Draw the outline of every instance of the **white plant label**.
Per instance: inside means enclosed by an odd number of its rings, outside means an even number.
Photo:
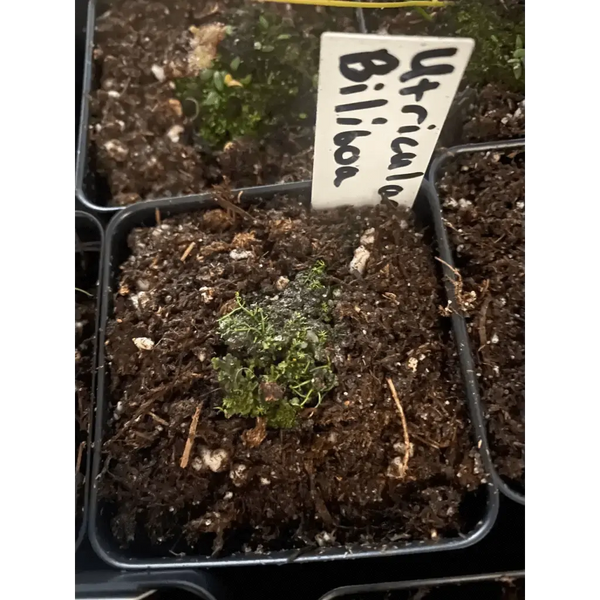
[[[473,39],[334,33],[324,33],[321,40],[312,194],[312,207],[323,209],[346,205],[374,205],[386,197],[406,206],[412,206],[440,133],[474,46]]]

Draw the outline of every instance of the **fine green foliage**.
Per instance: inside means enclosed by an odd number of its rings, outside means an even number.
[[[262,13],[256,6],[239,10],[233,16],[226,36],[219,46],[219,51],[210,68],[202,71],[198,77],[179,79],[176,83],[177,96],[188,111],[192,105],[198,136],[212,150],[219,149],[228,142],[242,137],[263,134],[283,124],[289,125],[302,124],[308,118],[306,105],[313,106],[316,92],[316,70],[318,62],[318,36],[303,37],[302,33],[275,13]]]
[[[474,85],[484,85],[490,83],[504,84],[508,89],[519,92],[524,91],[524,80],[520,77],[522,68],[516,69],[513,60],[520,39],[524,55],[523,43],[525,31],[524,11],[519,7],[513,7],[509,10],[497,0],[462,0],[446,7],[449,24],[449,32],[458,37],[472,37],[475,41],[475,48],[466,72],[467,80]]]
[[[299,274],[280,295],[248,303],[237,294],[235,308],[219,320],[218,334],[227,346],[228,353],[224,358],[213,358],[213,367],[217,370],[219,381],[225,392],[222,409],[226,417],[237,415],[251,417],[265,417],[268,426],[276,428],[289,428],[295,426],[298,413],[306,406],[318,406],[326,394],[337,385],[328,354],[327,344],[332,333],[328,322],[330,309],[330,290],[322,282],[325,264],[321,262],[311,269]]]
[[[523,76],[525,61],[525,50],[521,36],[517,36],[515,47],[511,57],[507,62],[512,65],[515,78],[519,79]]]

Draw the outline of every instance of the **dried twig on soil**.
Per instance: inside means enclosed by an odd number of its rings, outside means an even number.
[[[385,378],[389,387],[398,410],[401,420],[403,429],[404,443],[405,448],[402,466],[403,466],[403,474],[406,474],[410,453],[410,442],[405,415],[394,385],[391,378]]]
[[[152,412],[148,412],[149,416],[154,420],[160,424],[168,428],[169,424],[169,423],[154,413]]]
[[[158,397],[158,395],[154,395],[147,400],[141,405],[130,419],[126,422],[124,424],[121,429],[118,430],[116,434],[105,443],[107,446],[116,440],[120,438],[123,434],[127,432],[132,425],[136,422],[136,419],[146,413]]]
[[[93,297],[93,294],[90,293],[80,288],[76,287],[75,286],[75,291],[78,292],[82,293],[91,298]]]
[[[79,444],[76,462],[76,472],[78,473],[80,470],[82,460],[83,452],[86,443],[87,442],[83,441]]]
[[[161,216],[159,208],[156,208],[155,211],[155,216],[156,224],[160,226],[162,222],[161,220]]]
[[[238,206],[233,201],[234,197],[233,196],[229,180],[225,178],[223,184],[217,184],[213,186],[213,197],[219,206],[232,216],[237,214],[253,222],[254,222],[254,218],[247,212]],[[241,192],[238,196],[238,202],[241,197]]]
[[[428,446],[438,450],[441,450],[442,446],[435,442],[426,438],[416,434],[413,431],[412,435],[413,439],[415,439]]]
[[[184,262],[186,258],[187,258],[194,248],[196,244],[195,242],[191,242],[187,247],[180,259],[182,263],[183,262]]]
[[[454,267],[453,267],[445,261],[439,257],[435,257],[436,261],[437,260],[453,272],[456,276],[458,280],[462,280],[462,278],[459,271]]]
[[[462,276],[458,270],[439,257],[434,258],[445,266],[455,275],[455,279],[448,278],[454,287],[456,302],[463,310],[467,311],[473,308],[473,303],[476,298],[476,295],[474,291],[464,293]]]
[[[199,404],[196,408],[195,412],[193,416],[189,431],[188,436],[182,457],[180,463],[180,467],[184,469],[187,467],[195,436],[199,418],[201,410],[202,404]]]
[[[486,324],[486,320],[487,312],[489,305],[491,301],[491,297],[489,295],[484,301],[481,308],[478,329],[480,341],[480,345],[479,352],[487,345]]]

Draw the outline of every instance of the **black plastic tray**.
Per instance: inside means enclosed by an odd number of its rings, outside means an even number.
[[[100,316],[100,299],[101,295],[100,276],[100,266],[102,261],[103,235],[103,230],[99,222],[92,216],[83,212],[75,211],[75,228],[76,234],[82,246],[79,251],[76,246],[76,258],[83,252],[87,260],[86,271],[80,275],[85,279],[85,283],[75,280],[76,287],[88,287],[97,284],[95,328],[96,334],[94,343],[92,363],[94,367],[97,363],[97,334]],[[76,515],[76,535],[75,550],[79,548],[85,536],[89,501],[89,485],[91,469],[91,447],[93,436],[93,421],[95,401],[96,379],[94,370],[93,372],[90,391],[91,395],[90,423],[85,451],[83,455],[84,473],[84,495],[83,512],[82,516]]]
[[[435,187],[437,180],[441,175],[444,165],[458,155],[495,151],[500,152],[508,150],[525,148],[525,138],[498,142],[487,143],[467,144],[450,148],[437,157],[431,165],[428,176],[432,184],[436,205],[441,208],[441,203]],[[461,319],[455,323],[459,329],[456,333],[457,337],[464,346],[461,358],[461,365],[468,395],[478,406],[482,405],[477,379],[475,375],[476,370],[465,321]],[[521,504],[525,504],[525,494],[516,490],[499,475],[490,458],[489,470],[497,487],[510,499]],[[446,256],[442,255],[443,260],[453,267],[453,253],[450,248],[444,224],[440,221],[440,230],[437,237],[444,240],[444,245],[447,249]],[[451,269],[445,267],[448,282],[447,286],[449,294],[454,294],[452,282],[455,276]],[[487,441],[487,432],[483,432],[481,437]]]
[[[481,494],[481,518],[471,532],[458,538],[414,542],[402,545],[389,544],[376,548],[341,548],[313,550],[309,552],[283,551],[266,554],[250,554],[216,558],[208,556],[194,556],[178,557],[170,556],[152,557],[121,550],[110,533],[107,519],[103,514],[104,505],[98,499],[97,477],[101,471],[101,453],[104,429],[110,406],[109,375],[105,361],[105,327],[113,308],[113,293],[119,277],[119,266],[128,255],[127,236],[134,227],[156,225],[156,209],[160,210],[161,218],[187,212],[217,207],[209,194],[175,200],[151,200],[128,207],[117,215],[111,222],[106,233],[106,245],[102,269],[103,285],[99,342],[97,404],[92,475],[89,537],[96,552],[104,561],[117,568],[134,569],[184,568],[202,566],[234,566],[266,564],[301,563],[346,559],[417,554],[465,548],[480,541],[490,531],[497,517],[499,506],[499,493],[491,477]],[[467,395],[468,407],[473,426],[474,442],[482,453],[484,468],[490,465],[489,451],[484,436],[484,421],[477,399],[472,395]],[[425,181],[414,210],[430,223],[433,217],[436,233],[441,232],[441,215],[431,186]],[[242,196],[248,203],[267,197],[255,189]],[[309,199],[311,182],[305,182],[303,193],[296,196]],[[462,317],[455,315],[452,321],[462,321]],[[443,257],[449,253],[446,241]]]
[[[89,0],[87,14],[85,56],[81,100],[81,107],[79,117],[79,130],[76,155],[76,196],[83,206],[90,210],[105,213],[114,214],[125,209],[127,207],[108,206],[99,199],[96,190],[96,179],[89,150],[89,121],[90,117],[89,106],[90,94],[93,90],[94,70],[93,58],[96,12],[97,6],[110,6],[110,0]],[[235,189],[234,192],[258,189],[260,194],[273,194],[281,191],[287,193],[293,192],[310,182],[304,181],[300,182],[282,183],[269,185]],[[355,16],[358,32],[366,32],[363,14],[361,9],[355,9]],[[167,198],[163,200],[180,200],[184,198],[194,198],[198,195]]]
[[[88,598],[122,598],[135,597],[151,590],[165,590],[170,592],[169,597],[178,598],[177,591],[182,590],[194,595],[203,600],[222,600],[226,597],[217,581],[209,573],[198,571],[182,570],[177,572],[171,571],[158,571],[145,574],[109,572],[104,571],[84,573],[76,576],[75,595],[77,599]]]
[[[512,571],[510,572],[431,579],[425,579],[409,581],[390,582],[339,587],[322,596],[319,600],[332,600],[340,598],[345,598],[352,600],[365,597],[365,600],[373,594],[382,594],[388,592],[415,591],[421,588],[460,586],[472,591],[472,595],[463,596],[462,589],[460,595],[456,594],[456,598],[479,598],[483,600],[501,600],[499,596],[497,598],[490,595],[490,583],[514,580],[524,579],[526,571]],[[373,596],[374,600],[379,596]]]

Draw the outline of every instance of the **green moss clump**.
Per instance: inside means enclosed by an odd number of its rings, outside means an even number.
[[[257,6],[239,10],[232,16],[226,37],[219,45],[219,51],[210,68],[205,70],[197,77],[179,79],[176,83],[176,94],[186,110],[193,106],[197,132],[202,141],[213,150],[219,149],[228,142],[246,136],[262,134],[283,124],[290,126],[306,123],[309,118],[308,111],[314,112],[319,43],[318,36],[305,37],[290,24],[275,13],[263,13]]]
[[[515,6],[508,9],[496,0],[461,0],[445,8],[449,31],[458,37],[469,37],[475,39],[475,48],[466,72],[467,81],[474,85],[485,85],[491,83],[499,83],[516,92],[524,92],[524,79],[521,75],[522,67],[514,67],[515,54],[524,58],[525,15],[521,6]]]
[[[328,354],[327,344],[331,334],[331,328],[328,324],[332,291],[323,284],[324,265],[321,261],[311,269],[299,274],[280,295],[250,303],[245,301],[237,294],[235,308],[219,320],[218,333],[227,346],[228,353],[224,358],[213,358],[213,367],[217,370],[219,381],[225,392],[222,409],[226,417],[237,415],[251,417],[264,416],[268,427],[289,428],[295,425],[299,411],[306,406],[318,406],[326,394],[337,385]]]

